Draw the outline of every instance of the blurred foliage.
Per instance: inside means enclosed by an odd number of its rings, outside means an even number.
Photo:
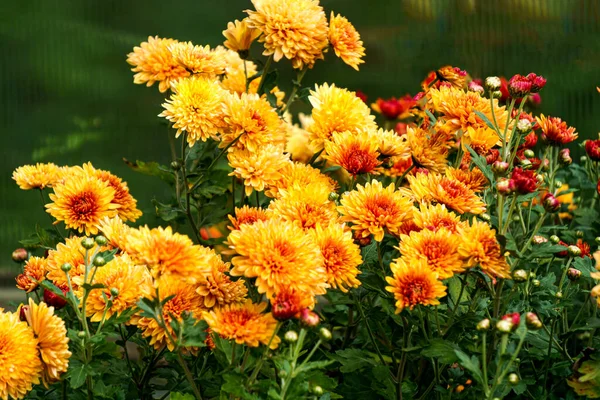
[[[19,190],[9,176],[18,165],[50,160],[58,164],[80,164],[89,160],[98,168],[108,169],[126,180],[145,215],[142,223],[154,224],[156,217],[152,199],[164,197],[167,187],[151,177],[137,174],[126,166],[122,159],[170,161],[165,127],[157,117],[163,97],[157,89],[133,85],[125,54],[151,34],[215,46],[223,41],[221,33],[228,21],[244,17],[243,10],[252,6],[249,0],[118,1],[114,0],[32,0],[0,3],[0,125],[4,138],[4,155],[0,161],[0,266],[8,265],[10,252],[28,232],[28,228],[44,218],[39,197]],[[321,0],[326,10],[334,9],[349,18],[362,34],[367,50],[366,63],[358,74],[330,55],[327,68],[317,68],[306,75],[306,82],[334,82],[340,86],[365,92],[373,102],[378,97],[397,96],[418,91],[420,82],[428,71],[448,63],[466,69],[474,77],[534,72],[547,77],[550,83],[542,93],[541,113],[560,116],[579,131],[582,137],[597,136],[600,110],[600,96],[594,88],[600,84],[597,68],[600,63],[600,1],[590,0],[345,0]],[[292,77],[289,65],[279,66],[284,77]]]

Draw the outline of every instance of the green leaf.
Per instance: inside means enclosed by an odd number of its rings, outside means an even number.
[[[173,174],[171,170],[165,166],[161,165],[156,162],[144,162],[139,160],[132,162],[124,158],[123,159],[124,163],[135,171],[139,172],[146,175],[155,176],[167,183],[171,185],[175,184],[175,179]]]
[[[361,254],[363,261],[363,265],[368,265],[373,264],[378,262],[378,259],[376,243],[373,241],[372,243],[366,246],[361,249]]]
[[[179,208],[173,207],[172,205],[160,203],[155,199],[153,199],[152,202],[155,206],[156,214],[159,217],[163,220],[167,222],[175,220],[179,218],[183,218],[185,215],[184,211]]]
[[[93,374],[93,370],[90,365],[79,363],[72,363],[69,367],[69,371],[68,375],[71,388],[76,389],[82,386],[85,382],[87,377]]]
[[[448,286],[448,293],[452,302],[452,308],[456,304],[468,300],[469,296],[467,290],[463,290],[462,294],[460,299],[458,298],[461,293],[461,288],[462,284],[460,278],[455,276],[447,280]]]
[[[437,119],[435,117],[430,111],[426,109],[425,112],[430,119],[431,120],[431,124],[432,126],[436,124],[437,123]]]
[[[324,360],[322,361],[317,361],[309,362],[305,363],[298,368],[296,370],[297,373],[308,371],[315,369],[323,369],[337,361],[333,360]]]
[[[455,349],[454,351],[459,360],[459,364],[461,365],[471,373],[474,379],[478,381],[482,385],[487,385],[487,382],[483,382],[483,378],[481,370],[479,364],[479,359],[475,356],[470,357],[465,353],[461,350]]]
[[[471,155],[472,162],[479,168],[490,183],[494,183],[494,177],[492,172],[487,163],[486,159],[475,152],[469,145],[465,145],[466,149],[468,150]]]
[[[185,393],[177,392],[172,392],[169,394],[169,398],[172,400],[195,400],[195,398],[193,395]]]
[[[113,260],[115,256],[119,249],[111,249],[113,250],[108,250],[101,252],[99,252],[97,256],[104,258],[107,263]]]
[[[62,290],[55,286],[51,281],[47,280],[42,280],[39,284],[41,287],[52,292],[54,294],[58,296],[63,300],[67,300],[66,296],[65,295]]]
[[[144,298],[139,301],[138,301],[137,305],[140,309],[142,311],[141,314],[142,317],[147,317],[151,318],[156,319],[156,306],[154,302],[154,300],[145,298]]]
[[[245,376],[237,374],[231,373],[223,376],[225,383],[221,387],[221,391],[234,396],[240,398],[244,400],[260,400],[260,397],[251,393],[247,391],[244,384]]]
[[[373,367],[379,364],[372,358],[370,354],[362,350],[354,348],[349,348],[351,349],[338,350],[332,357],[341,363],[340,372],[347,373],[366,368]]]
[[[460,348],[455,344],[449,341],[441,339],[432,339],[427,347],[426,347],[421,351],[421,355],[431,358],[437,358],[441,362],[447,364],[451,364],[458,361],[458,357],[456,353],[457,350],[460,351]]]
[[[474,110],[476,115],[485,122],[487,126],[497,132],[497,127],[488,119],[486,115],[481,112],[477,110]]]
[[[208,327],[207,323],[203,320],[196,320],[190,315],[186,315],[182,321],[182,326],[183,332],[182,339],[184,347],[206,347],[205,342],[207,335],[206,331]]]

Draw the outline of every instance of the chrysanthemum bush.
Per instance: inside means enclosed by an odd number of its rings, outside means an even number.
[[[53,226],[36,230],[12,256],[24,269],[15,280],[28,299],[13,312],[0,310],[0,398],[281,399],[440,399],[553,398],[600,397],[600,354],[595,352],[599,287],[591,253],[597,247],[600,140],[586,140],[580,165],[572,162],[568,147],[577,145],[577,131],[557,117],[532,114],[547,80],[535,74],[477,80],[458,68],[445,66],[427,75],[418,94],[366,103],[366,95],[326,83],[302,88],[302,78],[326,56],[334,55],[356,70],[366,54],[358,32],[343,16],[326,13],[316,0],[255,0],[245,19],[227,24],[224,46],[212,47],[152,36],[128,55],[136,84],[156,85],[166,96],[159,116],[169,126],[173,160],[167,167],[152,161],[127,162],[134,170],[161,178],[172,190],[172,197],[153,199],[156,215],[165,222],[159,228],[135,225],[141,213],[133,196],[137,188],[88,162],[81,166],[29,165],[17,168],[12,177],[23,190],[38,191]],[[291,84],[278,81],[277,63],[291,63],[298,76]],[[310,104],[311,114],[290,115],[290,106],[298,100]]]

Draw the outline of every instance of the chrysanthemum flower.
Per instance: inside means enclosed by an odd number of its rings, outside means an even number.
[[[84,275],[85,269],[85,249],[80,245],[83,238],[74,236],[66,239],[64,243],[59,243],[55,250],[50,250],[48,254],[46,267],[47,269],[47,279],[51,280],[55,285],[61,288],[68,287],[67,277],[65,272],[61,270],[61,265],[68,263],[73,267],[67,272],[72,281],[74,290],[79,286],[72,280],[76,277]],[[99,248],[95,245],[92,249],[88,250],[89,258]]]
[[[228,159],[233,171],[230,175],[235,177],[244,181],[246,195],[250,195],[253,190],[262,191],[267,187],[272,185],[277,181],[282,178],[282,170],[284,170],[286,165],[290,163],[289,156],[283,153],[282,147],[269,144],[260,148],[255,151],[250,151],[246,149],[236,149],[228,153]]]
[[[224,126],[219,147],[225,147],[230,145],[240,149],[246,149],[251,152],[255,152],[261,147],[270,144],[282,147],[285,142],[286,128],[285,124],[280,118],[276,111],[270,105],[268,101],[257,94],[248,94],[244,93],[240,96],[236,94],[225,96],[224,105]],[[237,139],[233,145],[232,144]]]
[[[476,128],[468,127],[461,137],[461,144],[463,151],[467,152],[467,145],[473,149],[478,154],[485,157],[493,147],[501,143],[498,134],[493,130],[486,126]]]
[[[163,305],[163,318],[167,329],[172,338],[175,334],[171,324],[173,317],[178,321],[182,321],[182,313],[186,312],[190,313],[192,317],[198,320],[202,318],[203,312],[203,297],[196,293],[196,287],[173,275],[162,278],[158,283],[158,291],[161,301],[169,297],[174,296]],[[141,317],[137,315],[131,318],[131,323],[140,329],[143,337],[150,337],[150,345],[159,350],[166,345],[170,352],[175,348],[174,343],[169,338],[167,333],[163,327],[161,327],[155,319],[148,317]],[[152,293],[151,298],[156,298],[156,292]]]
[[[460,226],[465,226],[465,222],[461,221],[459,216],[448,210],[444,204],[436,204],[434,205],[426,203],[422,203],[419,207],[419,211],[413,214],[413,220],[420,229],[426,229],[436,231],[443,228],[455,234]]]
[[[439,298],[446,296],[446,287],[439,281],[436,273],[430,269],[425,260],[419,259],[408,262],[402,259],[398,259],[390,264],[393,276],[385,278],[390,286],[385,287],[387,291],[393,294],[396,301],[396,313],[400,313],[405,308],[413,309],[417,305],[440,305]]]
[[[229,274],[233,276],[244,276],[248,278],[257,278],[255,283],[259,293],[265,293],[270,297],[286,287],[315,295],[324,294],[326,290],[326,274],[320,250],[312,238],[297,225],[288,221],[272,219],[266,221],[259,221],[251,225],[242,225],[239,230],[232,231],[227,240],[230,248],[238,254],[232,260],[233,267]]]
[[[233,340],[237,343],[246,345],[250,347],[256,347],[261,344],[268,345],[270,340],[270,349],[276,349],[280,343],[280,339],[275,333],[277,322],[271,313],[263,313],[267,307],[268,303],[253,304],[251,300],[248,300],[244,303],[227,305],[204,313],[204,318],[208,324],[210,329],[219,334],[222,338]]]
[[[413,163],[411,155],[407,157],[399,157],[390,159],[390,163],[393,165],[389,168],[379,168],[379,172],[383,173],[385,175],[393,177],[397,177],[401,176],[408,171],[408,169],[412,167]]]
[[[360,247],[354,243],[351,231],[344,230],[343,225],[335,224],[322,227],[318,226],[311,233],[320,249],[323,256],[327,277],[327,283],[333,288],[338,288],[343,292],[347,292],[348,288],[360,286],[360,281],[356,278],[360,272],[357,267],[363,263],[361,255]]]
[[[60,375],[67,371],[71,354],[68,345],[69,340],[64,321],[59,317],[54,315],[54,307],[49,307],[43,302],[36,304],[30,297],[28,305],[24,312],[27,321],[38,341],[38,348],[43,367],[42,377],[45,386],[60,379]]]
[[[484,190],[489,184],[489,182],[483,173],[479,168],[475,167],[470,170],[465,170],[456,168],[448,167],[445,172],[447,177],[461,182],[463,183],[474,192],[480,192]]]
[[[295,161],[307,164],[314,155],[314,151],[310,143],[310,133],[306,130],[294,124],[288,123],[286,125],[286,139],[285,152],[290,154],[290,158]]]
[[[151,271],[153,276],[158,279],[168,275],[193,283],[197,281],[198,277],[208,271],[210,258],[214,255],[214,251],[208,248],[194,244],[188,236],[173,232],[170,226],[164,228],[160,227],[151,229],[147,225],[136,229],[131,229],[130,236],[126,252],[130,255],[135,264],[146,265]]]
[[[467,72],[457,67],[453,67],[448,65],[440,68],[436,71],[434,73],[435,78],[437,78],[439,83],[447,82],[452,86],[459,89],[464,89],[466,87],[468,76]],[[422,84],[424,90],[427,91],[427,86]]]
[[[307,129],[310,133],[311,144],[317,152],[323,149],[325,141],[330,139],[334,132],[343,132],[348,131],[352,133],[357,133],[361,131],[373,131],[377,129],[376,125],[374,121],[374,116],[370,115],[368,106],[353,92],[348,91],[347,89],[339,88],[334,85],[323,84],[322,86],[316,85],[315,90],[310,92],[309,101],[313,107],[312,114],[313,122]]]
[[[335,191],[337,187],[336,182],[331,178],[323,173],[319,170],[308,165],[297,162],[292,162],[285,165],[282,171],[281,177],[276,181],[271,184],[265,194],[268,196],[277,198],[281,196],[281,191],[295,186],[304,187],[314,183],[325,187],[331,192]]]
[[[263,43],[265,48],[263,55],[273,55],[274,61],[278,61],[285,57],[292,61],[292,65],[295,69],[312,68],[316,60],[324,58],[323,53],[328,44],[328,30],[327,19],[323,9],[319,4],[318,0],[251,0],[257,11],[247,10],[249,16],[247,24],[263,33],[258,40]]]
[[[40,257],[32,256],[27,261],[24,267],[23,273],[17,276],[16,280],[18,288],[29,293],[37,288],[40,282],[45,279],[46,269],[46,259]]]
[[[242,225],[247,224],[253,224],[259,221],[265,221],[269,219],[269,217],[265,210],[261,208],[251,207],[245,205],[240,208],[235,207],[235,217],[229,215],[228,217],[232,224],[229,228],[231,230],[238,230]]]
[[[139,84],[146,83],[147,86],[152,86],[155,82],[159,82],[159,88],[160,92],[165,92],[170,88],[171,84],[181,78],[189,76],[190,72],[188,71],[176,61],[169,49],[171,45],[178,43],[178,41],[171,39],[165,39],[157,37],[148,37],[148,42],[142,42],[140,47],[135,46],[133,52],[128,54],[127,62],[134,67],[132,71],[137,73],[134,76],[134,83]]]
[[[19,321],[19,314],[5,312],[0,308],[0,355],[2,362],[0,362],[0,399],[7,400],[10,396],[15,399],[22,399],[32,388],[34,384],[40,384],[39,379],[43,369],[38,350],[38,339],[34,336],[34,332],[28,327],[26,322]]]
[[[120,206],[115,201],[115,190],[105,181],[97,177],[85,174],[75,174],[63,183],[55,186],[54,191],[49,196],[52,203],[46,204],[47,212],[58,221],[64,221],[66,227],[88,235],[94,235],[98,233],[98,226],[101,219],[107,216],[112,217],[116,215]]]
[[[445,229],[440,229],[433,231],[428,229],[424,229],[418,232],[410,232],[410,235],[401,235],[399,250],[404,260],[408,263],[412,263],[419,259],[426,260],[427,264],[432,270],[438,274],[438,279],[446,279],[451,277],[456,273],[464,271],[465,267],[463,261],[457,252],[460,241],[460,237]]]
[[[382,241],[386,230],[392,234],[397,234],[399,228],[404,221],[408,219],[413,208],[412,201],[399,191],[395,191],[395,187],[393,183],[384,189],[380,181],[374,180],[370,183],[367,183],[365,186],[357,185],[357,189],[351,192],[344,194],[341,199],[341,205],[338,209],[342,216],[340,221],[352,223],[352,229],[361,231],[363,238],[373,233],[375,241]]]
[[[385,130],[380,128],[375,135],[379,142],[378,150],[382,157],[387,158],[405,158],[411,155],[409,144],[408,144],[406,135],[400,136],[393,130]]]
[[[99,231],[106,237],[111,247],[121,249],[119,250],[125,251],[128,246],[128,242],[131,228],[123,222],[119,216],[117,216],[112,218],[106,217],[101,220],[98,226]]]
[[[271,311],[275,319],[282,321],[295,317],[299,317],[300,313],[303,309],[312,308],[315,302],[314,297],[309,293],[301,292],[287,287],[283,287],[269,299],[272,307]]]
[[[226,62],[220,57],[218,52],[212,51],[208,45],[204,46],[195,45],[190,42],[177,42],[168,47],[176,61],[187,70],[195,74],[202,74],[210,78],[224,74],[226,65]]]
[[[197,140],[205,141],[211,138],[216,139],[219,130],[223,125],[223,101],[226,93],[216,80],[199,76],[193,76],[173,83],[174,94],[162,105],[165,109],[159,116],[164,117],[173,124],[173,128],[177,129],[176,137],[180,136],[183,132],[187,132],[187,141],[191,147]]]
[[[295,185],[289,189],[280,190],[280,197],[270,203],[268,212],[269,217],[273,219],[279,219],[292,222],[304,229],[312,229],[319,225],[325,227],[336,222],[338,218],[335,203],[329,200],[329,196],[330,192],[327,187],[318,183],[313,183],[306,186]]]
[[[250,50],[249,49],[252,43],[263,33],[259,30],[248,26],[248,18],[245,18],[240,21],[236,20],[233,22],[228,22],[227,29],[222,32],[226,39],[224,46],[233,51],[237,52]]]
[[[416,128],[408,127],[406,135],[407,141],[412,157],[413,162],[418,166],[426,168],[434,172],[441,172],[446,168],[449,149],[449,140],[448,135],[441,132],[430,132],[421,128]]]
[[[58,183],[61,176],[60,171],[60,167],[52,163],[36,163],[36,165],[25,165],[17,168],[12,175],[12,179],[15,180],[20,189],[24,190],[37,189],[43,189],[46,187],[51,187]]]
[[[465,184],[457,180],[434,173],[424,174],[419,172],[416,176],[407,176],[410,185],[410,189],[416,201],[421,202],[445,204],[450,209],[461,214],[466,213],[480,214],[485,212],[485,203]]]
[[[378,159],[379,155],[377,138],[367,132],[354,133],[347,131],[343,132],[337,132],[332,135],[331,140],[325,141],[325,151],[324,158],[336,165],[340,165],[353,176],[369,173],[373,172],[381,162]]]
[[[375,103],[371,103],[371,109],[377,113],[392,121],[409,117],[411,115],[410,110],[418,103],[409,93],[399,98],[393,97],[385,99],[378,98]]]
[[[137,302],[143,297],[148,297],[151,295],[153,288],[152,278],[146,266],[135,265],[127,255],[122,255],[114,258],[104,266],[96,271],[93,284],[103,284],[105,288],[91,291],[88,295],[86,313],[93,323],[101,321],[108,301],[110,300],[112,304],[110,308],[106,311],[106,319],[108,319],[113,315],[118,315],[131,308],[135,307]],[[83,295],[83,291],[81,288],[74,293],[82,300]],[[114,297],[111,293],[111,289],[118,289],[118,295]]]
[[[578,134],[573,127],[569,127],[561,118],[555,117],[546,117],[542,114],[537,120],[538,124],[542,131],[541,137],[550,144],[555,146],[564,145],[577,139]]]
[[[199,280],[196,292],[203,297],[203,306],[208,309],[217,306],[222,306],[227,304],[245,301],[247,294],[247,289],[244,280],[240,279],[236,281],[232,281],[230,277],[225,273],[229,271],[229,264],[224,263],[219,255],[215,255],[211,258],[210,265],[210,271]]]
[[[493,277],[502,278],[506,278],[510,277],[510,268],[503,254],[500,246],[496,238],[496,231],[490,227],[487,223],[474,219],[471,226],[459,228],[459,234],[462,238],[458,251],[460,255],[464,258],[470,268],[479,265],[484,272]]]
[[[344,17],[340,15],[335,15],[332,11],[329,22],[329,41],[336,55],[342,59],[346,64],[358,71],[360,64],[365,62],[361,58],[365,56],[365,49],[359,34],[352,24]]]

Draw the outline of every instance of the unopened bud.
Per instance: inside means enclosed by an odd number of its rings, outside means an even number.
[[[517,269],[519,270],[515,270],[512,275],[514,281],[517,282],[523,282],[527,280],[528,276],[528,272],[522,269]]]
[[[519,164],[522,168],[526,170],[527,169],[531,169],[533,165],[532,166],[532,162],[529,159],[525,158],[526,159],[521,159],[519,162]]]
[[[512,324],[510,321],[506,320],[501,320],[497,322],[496,327],[497,330],[502,333],[510,333],[512,329]]]
[[[558,244],[560,242],[560,238],[558,236],[554,235],[553,235],[551,236],[550,237],[550,241],[554,244]]]
[[[68,263],[65,263],[61,265],[61,270],[65,272],[69,272],[72,268],[72,265]]]
[[[280,378],[286,378],[288,376],[288,372],[286,370],[282,369],[281,369],[278,374]]]
[[[526,119],[522,119],[518,121],[517,125],[517,129],[519,132],[520,133],[524,135],[531,131],[532,127],[532,125],[530,121]]]
[[[512,373],[508,375],[508,382],[512,385],[517,385],[519,382],[519,378],[517,374],[516,373]]]
[[[88,250],[93,248],[95,246],[95,242],[94,239],[88,237],[81,239],[81,244],[83,248],[88,249]]]
[[[180,161],[176,160],[174,161],[172,161],[170,165],[172,169],[176,171],[180,169],[181,169],[182,165]]]
[[[95,257],[93,261],[94,266],[99,267],[104,266],[107,262],[105,258],[99,255]]]
[[[558,189],[560,189],[563,185],[562,181],[556,180],[555,181],[555,187]]]
[[[585,163],[588,159],[588,157],[584,155],[585,156],[581,156],[580,158],[580,162],[582,163]]]
[[[567,253],[572,257],[576,257],[581,255],[581,250],[578,246],[574,245],[571,245],[567,247]]]
[[[573,160],[572,159],[570,155],[570,150],[567,148],[563,148],[559,153],[559,161],[561,164],[566,166],[571,164]]]
[[[493,91],[492,93],[492,97],[495,98],[501,98],[502,96],[502,92],[498,90],[497,91]]]
[[[51,291],[46,289],[44,289],[43,298],[45,303],[49,306],[51,306],[58,310],[59,309],[63,308],[67,303],[67,301],[63,298]],[[63,294],[64,296],[67,292],[63,290]]]
[[[535,235],[533,238],[533,243],[536,244],[542,244],[548,242],[548,238],[547,240],[544,236],[539,235]]]
[[[492,170],[494,174],[498,176],[503,175],[508,171],[509,165],[507,162],[499,161],[495,161],[492,165]]]
[[[29,254],[27,250],[23,248],[18,248],[12,252],[12,260],[17,263],[21,263],[25,261],[29,258]]]
[[[331,331],[324,327],[321,327],[319,331],[319,335],[322,341],[327,341],[331,340],[332,336],[332,335]]]
[[[600,245],[600,237],[596,237],[595,239],[595,243],[599,245]]]
[[[323,395],[324,391],[323,391],[322,387],[317,385],[318,386],[314,386],[312,389],[313,394],[317,395],[315,396],[319,396]]]
[[[78,337],[82,339],[86,338],[87,335],[85,331],[79,331],[77,334]]]
[[[572,281],[576,281],[581,277],[582,273],[580,270],[571,267],[571,268],[568,269],[567,274],[568,278]]]
[[[585,331],[577,335],[577,339],[584,341],[588,341],[591,336],[590,332],[589,331]]]
[[[476,328],[478,331],[486,331],[490,329],[490,320],[486,318],[486,319],[481,320],[477,325]]]
[[[491,216],[487,213],[484,213],[480,215],[480,218],[485,221],[488,222],[491,220]]]
[[[555,297],[558,299],[562,299],[563,298],[563,294],[562,291],[558,291],[560,292],[555,293]]]
[[[500,89],[501,85],[501,81],[499,77],[495,76],[490,76],[485,79],[485,86],[488,90],[492,91],[496,91]]]
[[[531,282],[534,287],[539,287],[541,284],[541,282],[537,279],[533,279]]]
[[[308,327],[316,327],[319,323],[320,319],[318,315],[312,311],[307,308],[306,308],[301,311],[300,319],[302,323]]]
[[[110,291],[111,296],[114,298],[118,297],[119,294],[119,290],[116,288],[111,288]]]
[[[19,313],[19,317],[21,321],[25,321],[27,320],[26,315],[27,312],[29,308],[30,307],[26,305],[22,305],[20,308]]]
[[[519,222],[521,219],[519,215],[513,215],[512,220],[515,222]]]
[[[526,149],[523,153],[525,157],[530,158],[536,157],[534,151],[530,149]]]
[[[541,162],[541,167],[542,171],[549,171],[550,166],[550,162],[549,159],[543,159]]]
[[[330,193],[328,197],[329,200],[332,201],[336,201],[338,200],[340,196],[335,192],[330,192]]]
[[[496,184],[496,188],[499,194],[506,195],[507,195],[511,193],[515,190],[515,183],[512,179],[508,179],[504,178],[505,179],[500,179]]]
[[[514,330],[519,326],[520,322],[520,314],[516,312],[514,313],[509,313],[503,316],[502,316],[501,320],[509,321],[511,324],[512,330]]]
[[[96,236],[95,241],[99,246],[105,246],[107,243],[107,238],[105,236],[99,235],[100,236]]]
[[[284,336],[284,340],[289,343],[295,343],[298,339],[298,335],[296,331],[290,330],[291,331],[287,331]]]
[[[584,232],[580,230],[577,230],[576,232],[576,236],[579,238],[583,238],[584,236]]]
[[[538,330],[542,328],[542,322],[541,322],[536,314],[532,312],[528,312],[526,315],[526,324],[529,330]]]
[[[549,193],[548,193],[544,195],[542,202],[544,208],[547,212],[552,213],[557,212],[560,208],[560,202],[553,194]]]

